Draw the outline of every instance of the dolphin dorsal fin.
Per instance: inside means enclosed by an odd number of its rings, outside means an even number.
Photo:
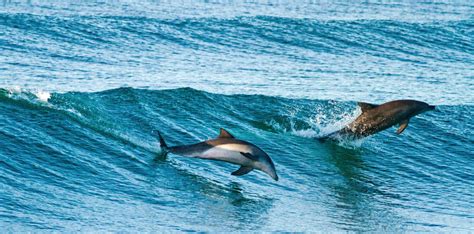
[[[373,104],[362,102],[358,102],[359,107],[361,108],[362,112],[365,112],[369,110],[377,107],[379,105]]]
[[[219,138],[234,138],[229,132],[222,128],[220,128],[220,133],[218,137]]]

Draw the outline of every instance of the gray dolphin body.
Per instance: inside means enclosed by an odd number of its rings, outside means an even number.
[[[225,130],[221,128],[219,136],[217,138],[194,144],[170,147],[167,146],[159,131],[158,134],[161,148],[163,149],[165,153],[171,152],[171,153],[183,156],[205,159],[223,161],[242,166],[236,171],[232,172],[232,175],[238,176],[247,174],[254,169],[260,170],[271,176],[276,182],[278,178],[274,164],[270,157],[262,150],[256,146],[248,142],[234,138],[232,135]]]
[[[395,100],[397,101],[392,101],[379,105],[359,102],[358,104],[361,108],[362,114],[359,116],[352,122],[342,129],[319,139],[321,140],[325,140],[329,138],[334,138],[338,136],[344,137],[361,138],[371,135],[389,128],[397,124],[401,124],[396,133],[400,134],[407,128],[410,118],[427,111],[434,110],[435,106],[430,105],[426,103],[414,100]]]

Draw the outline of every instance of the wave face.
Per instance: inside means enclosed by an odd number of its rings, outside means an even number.
[[[354,103],[301,99],[289,99],[256,95],[227,95],[213,94],[188,88],[158,91],[128,88],[121,88],[93,93],[75,92],[46,94],[7,90],[0,90],[0,178],[2,191],[0,195],[0,225],[6,231],[54,230],[59,231],[125,230],[144,231],[168,230],[191,231],[243,231],[247,230],[270,231],[324,230],[329,231],[409,231],[452,232],[472,230],[474,173],[473,106],[438,106],[439,111],[425,113],[412,119],[409,128],[398,137],[394,128],[370,137],[359,145],[342,146],[335,143],[319,143],[313,137],[338,128],[352,119],[360,112]],[[262,172],[256,171],[241,177],[230,176],[237,166],[225,163],[187,158],[174,155],[163,158],[153,130],[161,130],[169,145],[188,144],[216,137],[219,127],[224,127],[237,137],[254,143],[266,151],[274,160],[280,179],[277,183]]]
[[[0,230],[4,232],[35,232],[40,231],[77,232],[236,231],[411,232],[473,232],[474,188],[474,23],[472,2],[372,3],[333,3],[277,0],[259,1],[54,1],[18,1],[0,0]],[[221,127],[265,150],[274,160],[280,179],[277,183],[257,170],[240,178],[229,175],[238,167],[225,163],[192,159],[173,155],[163,159],[153,130],[161,130],[169,145],[187,144],[215,137]],[[408,98],[421,100],[438,106],[438,111],[425,113],[414,118],[405,132],[398,137],[392,128],[359,142],[319,143],[314,138],[342,128],[360,113],[355,101],[377,103]]]

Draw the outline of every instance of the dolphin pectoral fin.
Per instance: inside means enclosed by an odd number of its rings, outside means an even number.
[[[359,102],[356,104],[358,104],[362,111],[363,112],[365,112],[369,110],[377,107],[379,105],[362,102]]]
[[[257,157],[249,153],[240,152],[240,154],[249,159],[255,161],[259,160],[258,159]]]
[[[401,134],[408,126],[409,120],[407,119],[400,123],[400,126],[396,132],[397,134]]]
[[[222,128],[220,128],[220,133],[218,137],[219,138],[234,138],[234,136],[232,136],[229,132]]]
[[[248,173],[254,169],[251,167],[241,166],[239,169],[231,173],[231,175],[238,176],[244,175]]]

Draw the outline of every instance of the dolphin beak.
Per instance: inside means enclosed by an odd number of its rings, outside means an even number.
[[[437,107],[433,105],[429,105],[429,110],[439,111],[435,108]]]
[[[277,174],[273,174],[275,175],[271,177],[276,181],[280,180],[279,179],[278,175]]]
[[[262,171],[269,175],[270,177],[276,181],[280,180],[279,179],[278,175],[277,175],[275,170],[273,169],[263,169]]]

